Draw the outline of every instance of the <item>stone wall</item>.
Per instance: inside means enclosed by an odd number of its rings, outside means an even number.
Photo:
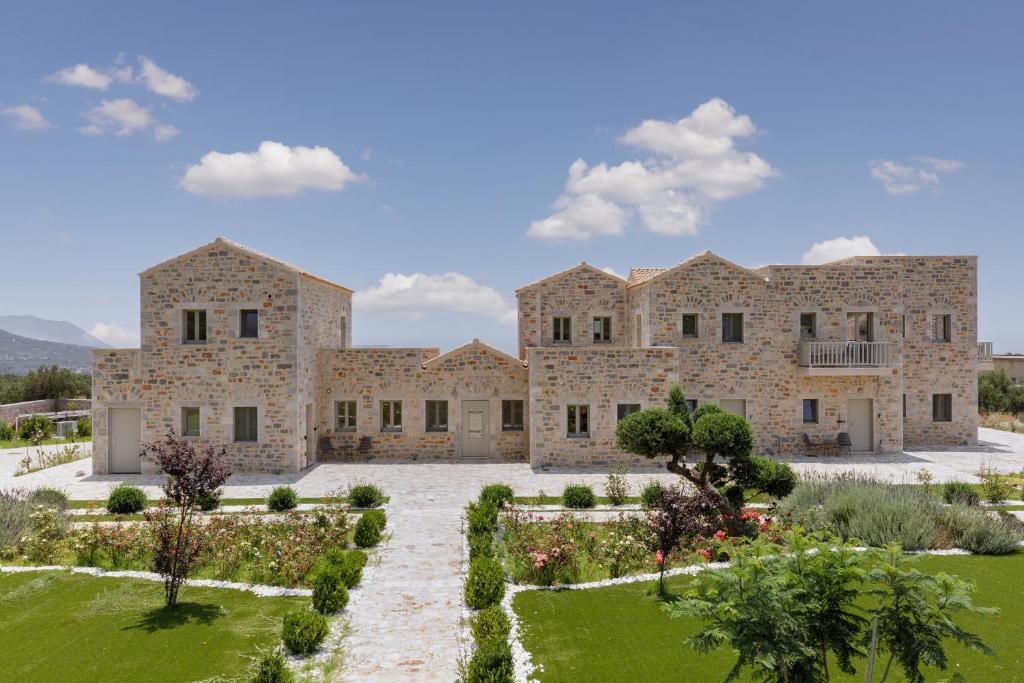
[[[993,357],[993,369],[997,371],[1001,370],[1013,379],[1015,383],[1024,384],[1024,355],[1020,356],[1010,355],[998,355]]]
[[[108,474],[108,409],[123,407],[142,407],[145,403],[146,396],[142,389],[142,373],[139,349],[93,349],[92,354],[93,436],[92,459],[92,474]]]
[[[526,431],[502,431],[501,400],[524,400],[524,421],[528,421],[527,394],[527,371],[521,362],[484,344],[475,341],[441,356],[433,348],[368,348],[322,349],[319,355],[318,405],[319,413],[318,434],[327,438],[344,459],[455,460],[461,456],[462,434],[462,400],[489,400],[490,458],[508,461],[527,460],[528,435]],[[448,431],[426,432],[426,400],[448,400]],[[403,422],[401,433],[381,431],[381,400],[402,400]],[[336,422],[336,402],[357,401],[357,426],[355,431],[338,432]],[[363,452],[357,448],[365,436],[373,445]]]
[[[642,458],[626,454],[615,447],[615,431],[617,424],[617,404],[622,403],[638,403],[644,408],[665,407],[669,388],[678,380],[679,353],[676,347],[642,348],[613,348],[589,346],[576,348],[542,347],[528,349],[529,387],[530,463],[535,467],[607,466],[617,462],[650,464]],[[588,404],[590,415],[590,436],[586,438],[568,437],[567,432],[567,405]]]
[[[624,347],[629,345],[627,322],[625,314],[625,281],[585,264],[517,290],[519,338],[519,357],[525,359],[528,347],[553,346],[553,317],[571,316],[572,346]],[[593,317],[612,317],[611,341],[607,342],[593,342]]]
[[[0,405],[0,422],[5,422],[14,425],[19,417],[33,414],[85,410],[89,410],[91,406],[91,399],[62,399],[45,399]]]

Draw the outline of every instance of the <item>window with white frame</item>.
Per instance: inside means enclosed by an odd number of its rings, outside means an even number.
[[[726,343],[739,343],[743,342],[743,313],[722,313],[722,341]]]
[[[199,407],[183,407],[181,410],[181,434],[184,436],[200,436],[201,430],[200,411]]]
[[[182,340],[184,343],[197,344],[207,343],[207,315],[205,310],[198,309],[196,310],[184,310],[182,317]]]
[[[428,400],[426,403],[426,431],[439,432],[446,432],[448,429],[448,401],[444,400]]]
[[[347,431],[350,432],[356,431],[357,423],[357,402],[353,400],[342,400],[336,402],[336,431],[343,432]]]
[[[590,436],[589,413],[589,405],[583,404],[567,405],[567,436],[573,438],[585,438]]]
[[[617,405],[617,421],[620,421],[627,416],[641,411],[641,404],[637,403],[621,403]]]
[[[258,409],[255,407],[235,407],[233,411],[234,417],[234,442],[256,442],[258,439]]]
[[[874,341],[874,314],[869,312],[851,312],[847,314],[847,341],[868,342]]]
[[[593,342],[611,342],[611,317],[603,316],[593,318]]]
[[[402,402],[394,400],[385,400],[381,402],[381,431],[391,431],[398,432],[402,431]]]
[[[524,431],[524,401],[520,400],[502,400],[502,431]]]
[[[572,330],[571,317],[563,316],[553,317],[553,341],[557,343],[571,343],[572,339]]]

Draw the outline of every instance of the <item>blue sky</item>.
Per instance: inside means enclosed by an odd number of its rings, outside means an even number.
[[[995,340],[997,351],[1024,351],[1024,303],[1020,295],[1024,171],[1021,127],[1024,8],[1018,3],[568,3],[103,3],[101,11],[84,3],[33,2],[5,8],[0,27],[0,235],[4,257],[0,311],[68,320],[127,345],[138,328],[138,270],[223,234],[362,291],[353,329],[355,343],[451,347],[477,336],[512,351],[515,332],[509,321],[515,287],[583,261],[625,274],[630,266],[666,266],[707,248],[744,265],[801,261],[816,243],[861,236],[852,249],[919,254],[978,254],[980,338]],[[813,253],[846,253],[850,243],[831,243]]]

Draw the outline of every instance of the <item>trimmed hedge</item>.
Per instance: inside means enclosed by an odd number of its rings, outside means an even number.
[[[562,503],[566,508],[577,509],[587,509],[594,508],[597,500],[592,487],[582,484],[568,484],[564,489],[562,495]]]
[[[479,643],[468,665],[465,679],[467,683],[511,683],[514,679],[514,668],[512,658],[511,647],[507,641],[493,640]]]
[[[513,490],[509,485],[501,483],[495,483],[483,487],[477,500],[482,503],[489,502],[494,504],[496,508],[500,509],[507,505],[512,503],[514,499],[514,494]]]
[[[329,624],[327,618],[323,615],[307,609],[302,609],[288,614],[283,618],[282,639],[285,645],[292,654],[310,655],[317,650],[329,634]]]
[[[107,500],[106,507],[111,514],[132,514],[141,512],[145,508],[147,500],[145,493],[141,488],[125,484],[121,484],[111,490]]]
[[[294,489],[289,486],[278,486],[271,490],[268,496],[266,505],[269,511],[276,512],[282,512],[294,509],[298,506],[298,497]]]
[[[384,504],[385,500],[385,496],[379,487],[372,484],[364,484],[355,485],[350,487],[347,496],[348,502],[352,507],[359,508],[375,508]]]
[[[382,529],[379,524],[379,520],[373,517],[369,517],[364,513],[360,518],[356,525],[353,537],[354,543],[360,548],[367,548],[377,545],[382,539]]]
[[[312,603],[315,610],[321,614],[331,614],[344,609],[349,600],[348,591],[340,570],[336,566],[326,571],[319,573],[314,581]]]
[[[473,609],[482,609],[499,603],[505,594],[504,573],[502,565],[495,559],[488,557],[480,557],[470,562],[469,570],[464,589],[466,604]]]

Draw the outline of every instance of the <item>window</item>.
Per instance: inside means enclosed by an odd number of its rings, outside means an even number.
[[[933,316],[932,325],[932,337],[934,341],[943,342],[951,342],[951,315],[947,314],[939,314]]]
[[[240,319],[239,336],[243,338],[258,338],[259,334],[259,314],[258,310],[252,309],[240,310]]]
[[[523,431],[524,427],[524,401],[520,400],[502,400],[502,431]]]
[[[906,338],[906,314],[901,314],[900,321],[899,330],[901,338]]]
[[[567,408],[567,436],[574,438],[584,438],[589,437],[589,405],[569,405]]]
[[[571,321],[571,317],[555,317],[553,320],[553,342],[564,342],[568,343],[572,341]]]
[[[611,342],[611,317],[595,317],[593,320],[593,342]]]
[[[234,407],[234,441],[239,442],[256,442],[258,438],[257,407]]]
[[[381,401],[381,431],[402,431],[402,401],[388,401]]]
[[[934,422],[952,422],[952,394],[933,394],[933,404],[932,409]]]
[[[336,401],[336,431],[356,431],[357,409],[356,401]]]
[[[187,310],[183,312],[183,341],[187,343],[205,343],[207,339],[207,319],[205,310]]]
[[[730,343],[738,343],[743,341],[743,313],[724,313],[722,316],[722,341]]]
[[[721,399],[719,403],[721,408],[725,411],[735,414],[746,419],[746,399]]]
[[[905,418],[907,417],[907,395],[903,393],[902,398],[902,417]]]
[[[686,313],[682,315],[682,324],[681,329],[682,337],[687,338],[694,338],[698,337],[698,314],[694,313]]]
[[[627,416],[641,411],[641,404],[637,403],[629,403],[627,404],[617,404],[617,420],[620,421]]]
[[[347,345],[347,317],[342,316],[340,320],[340,333],[342,345]]]
[[[431,431],[446,432],[448,429],[448,402],[439,400],[428,400],[426,403],[426,431]]]
[[[800,336],[801,340],[816,339],[816,313],[800,313]]]
[[[818,399],[803,399],[802,414],[804,423],[819,423],[819,406]]]
[[[696,409],[698,405],[697,399],[686,399],[686,405],[689,413],[692,415]]]
[[[864,312],[847,313],[847,341],[868,342],[873,341],[873,314]]]
[[[642,318],[641,314],[635,314],[635,342],[638,347],[642,346]]]
[[[183,407],[181,410],[181,434],[184,436],[200,436],[200,409],[197,407]]]

